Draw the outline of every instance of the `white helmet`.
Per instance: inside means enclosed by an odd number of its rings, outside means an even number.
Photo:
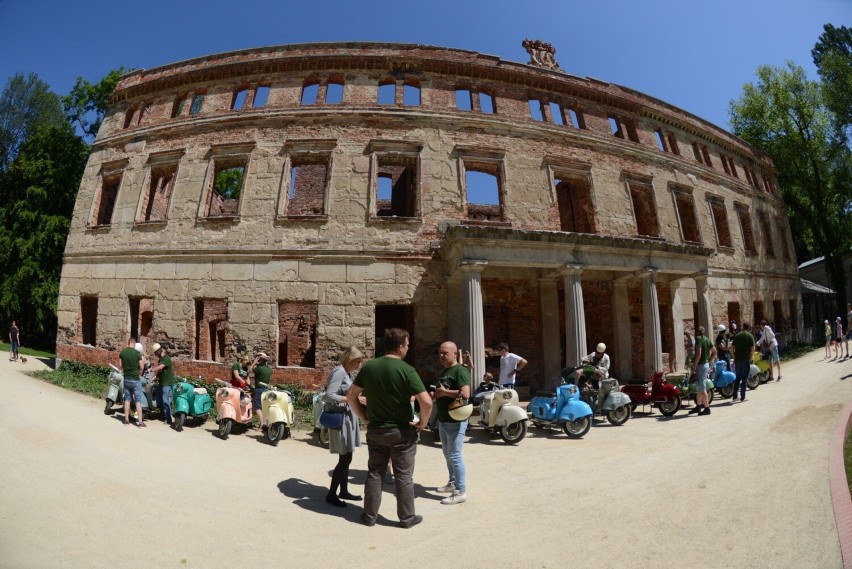
[[[602,342],[597,345],[596,350],[599,353],[604,353],[606,350],[606,345]]]
[[[471,416],[473,409],[472,403],[468,403],[454,408],[450,408],[448,411],[449,416],[456,421],[465,421]]]
[[[725,332],[726,330],[726,329],[725,325],[721,324],[719,325],[718,326],[718,332]]]

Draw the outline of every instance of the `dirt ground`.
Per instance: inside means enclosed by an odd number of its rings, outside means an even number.
[[[783,382],[762,385],[737,404],[715,399],[710,417],[687,416],[684,410],[671,419],[639,412],[621,428],[599,423],[581,440],[569,440],[564,434],[534,429],[515,447],[472,429],[465,450],[470,501],[456,506],[442,506],[434,488],[447,482],[446,466],[439,447],[428,441],[419,446],[415,474],[418,511],[425,522],[407,531],[396,526],[394,496],[386,490],[379,525],[369,528],[359,524],[360,507],[332,508],[323,501],[336,458],[318,446],[310,432],[298,432],[275,448],[262,442],[254,432],[218,439],[213,422],[176,432],[157,422],[144,429],[123,426],[121,414],[104,416],[103,402],[53,386],[24,374],[45,366],[34,357],[25,364],[7,362],[7,353],[0,353],[0,380],[5,396],[0,401],[0,568],[30,568],[393,567],[555,568],[690,567],[836,568],[842,565],[828,482],[828,448],[831,431],[843,406],[852,399],[852,360],[825,362],[821,349],[783,366]],[[362,495],[368,451],[361,447],[353,458],[351,490]]]

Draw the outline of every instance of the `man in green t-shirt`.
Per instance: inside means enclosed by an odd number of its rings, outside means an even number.
[[[437,488],[437,492],[450,493],[450,496],[442,500],[442,504],[451,505],[467,501],[466,488],[466,470],[462,455],[464,436],[468,424],[467,420],[457,421],[449,415],[449,405],[460,397],[467,401],[470,397],[471,383],[469,370],[459,363],[461,355],[455,343],[448,341],[439,346],[439,359],[444,369],[438,381],[434,396],[438,412],[438,430],[449,474],[449,481],[445,486]]]
[[[268,365],[269,357],[263,352],[259,352],[249,369],[249,373],[253,373],[254,382],[253,382],[252,405],[254,413],[258,416],[260,428],[263,430],[267,427],[264,421],[262,409],[262,396],[268,389],[264,386],[260,385],[261,383],[269,385],[271,380],[272,370]]]
[[[716,355],[716,349],[712,342],[705,334],[705,330],[703,326],[699,326],[697,330],[698,334],[695,340],[695,354],[693,366],[693,376],[696,380],[696,405],[688,414],[706,415],[710,414],[709,401],[706,384],[709,371],[709,363]]]
[[[733,393],[732,402],[737,401],[737,388],[740,387],[740,400],[745,402],[745,397],[747,385],[747,381],[754,355],[756,342],[750,331],[751,325],[747,322],[742,324],[743,330],[734,336],[732,343],[734,354],[734,365],[736,376]]]
[[[347,393],[347,401],[354,413],[367,424],[368,462],[368,475],[365,488],[365,501],[361,521],[368,526],[375,526],[381,501],[382,484],[390,459],[393,463],[398,517],[401,527],[410,528],[422,522],[422,516],[415,514],[413,475],[416,450],[419,432],[427,426],[432,407],[432,401],[416,371],[404,361],[409,348],[409,332],[398,328],[385,329],[384,338],[385,355],[366,363],[361,369]],[[412,398],[420,405],[420,419],[415,423],[411,403]],[[359,397],[363,392],[368,403],[366,407],[360,402]]]
[[[169,426],[173,424],[171,411],[172,389],[174,382],[174,372],[171,358],[166,352],[165,348],[156,342],[152,347],[154,355],[158,357],[159,361],[157,366],[153,367],[151,371],[156,374],[160,387],[158,398],[159,407],[162,412],[162,416],[161,420],[166,422]]]
[[[230,381],[231,385],[237,388],[242,389],[246,387],[247,383],[248,371],[250,360],[245,354],[239,360],[232,365]]]
[[[131,336],[128,340],[127,346],[119,353],[119,357],[124,377],[123,385],[124,403],[124,424],[129,426],[130,412],[130,403],[132,399],[135,400],[139,427],[145,427],[141,401],[143,396],[140,375],[143,369],[144,364],[144,360],[141,352],[134,348],[137,339]]]

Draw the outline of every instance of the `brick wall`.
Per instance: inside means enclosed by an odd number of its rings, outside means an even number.
[[[494,349],[498,343],[505,342],[509,344],[510,351],[528,360],[528,365],[519,376],[520,383],[530,385],[534,388],[542,386],[541,323],[539,288],[536,282],[518,279],[482,279],[486,354],[490,356],[498,355]],[[491,360],[496,362],[496,367],[487,364],[487,369],[497,377],[499,373],[499,361]]]
[[[231,351],[228,347],[230,343],[227,338],[228,312],[227,299],[196,299],[195,328],[195,357],[200,360],[223,361]]]
[[[142,212],[142,221],[152,221],[165,220],[167,215],[168,207],[176,175],[177,165],[173,165],[167,167],[153,168],[152,167],[147,190],[143,195]]]
[[[293,196],[288,203],[287,210],[287,215],[315,215],[322,214],[324,210],[325,190],[327,179],[327,171],[328,165],[325,159],[320,162],[308,159],[298,160],[294,159],[293,164],[294,171],[293,190]]]
[[[316,363],[317,304],[310,302],[283,302],[278,304],[278,339],[277,362],[279,366],[296,366],[314,368]]]

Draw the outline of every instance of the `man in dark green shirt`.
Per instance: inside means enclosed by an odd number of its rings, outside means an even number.
[[[171,411],[172,389],[174,382],[174,372],[171,358],[166,352],[165,348],[156,342],[152,347],[154,355],[159,358],[159,362],[157,366],[153,367],[151,371],[157,375],[160,386],[158,397],[158,404],[162,412],[161,419],[169,425],[173,424]]]
[[[422,516],[415,515],[413,473],[419,431],[427,426],[432,407],[432,401],[416,371],[403,360],[409,349],[409,335],[407,331],[395,328],[385,330],[384,337],[385,355],[366,363],[358,374],[347,393],[347,401],[355,414],[367,424],[368,462],[368,474],[365,490],[364,511],[360,519],[367,526],[375,526],[381,501],[382,483],[388,467],[388,461],[392,460],[396,487],[397,513],[401,527],[409,528],[422,522]],[[415,423],[411,403],[412,398],[420,404],[420,419]],[[368,401],[366,407],[360,402],[359,397],[363,393]]]
[[[269,385],[271,380],[272,371],[268,364],[269,357],[263,352],[259,352],[249,369],[253,373],[254,381],[254,390],[252,396],[252,404],[254,412],[258,417],[261,430],[266,429],[262,409],[262,397],[268,388],[259,384]]]
[[[732,344],[734,352],[734,364],[736,376],[736,380],[733,393],[732,402],[737,401],[737,388],[740,387],[740,400],[744,402],[746,391],[748,378],[755,350],[755,340],[750,331],[751,325],[747,322],[742,324],[743,330],[734,336]]]
[[[129,337],[127,345],[119,354],[119,357],[124,377],[123,385],[124,403],[124,424],[129,426],[130,412],[130,403],[132,399],[135,400],[139,427],[145,427],[141,401],[143,396],[140,375],[143,369],[144,361],[141,352],[135,349],[136,338]]]
[[[698,335],[695,340],[695,354],[693,366],[693,376],[696,380],[696,407],[691,410],[689,414],[695,413],[702,416],[710,414],[709,401],[706,384],[709,371],[709,363],[716,355],[716,349],[712,342],[705,334],[705,330],[703,326],[699,326],[697,330]]]
[[[435,391],[435,401],[438,411],[438,429],[450,479],[446,485],[437,489],[438,492],[450,493],[450,496],[442,500],[442,504],[449,505],[461,503],[467,501],[466,488],[466,470],[462,455],[464,436],[468,423],[467,419],[459,421],[450,416],[449,407],[459,396],[467,401],[470,397],[471,382],[469,370],[460,363],[461,355],[455,343],[446,341],[439,348],[439,359],[444,368]]]

